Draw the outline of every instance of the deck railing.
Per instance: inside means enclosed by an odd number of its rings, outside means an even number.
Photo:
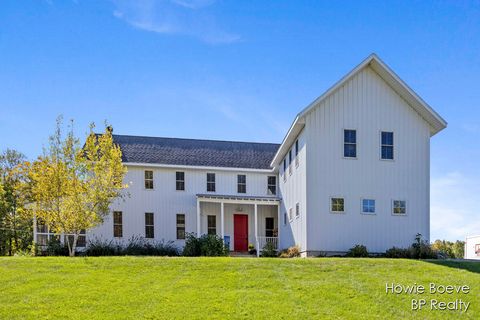
[[[257,239],[257,252],[258,254],[262,251],[264,247],[267,243],[271,243],[275,249],[276,251],[278,248],[278,237],[272,237],[258,236]]]

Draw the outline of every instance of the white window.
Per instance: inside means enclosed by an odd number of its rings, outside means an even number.
[[[344,157],[347,158],[356,158],[357,156],[357,145],[356,130],[344,130]]]
[[[179,191],[184,191],[185,189],[185,172],[176,172],[176,190]]]
[[[290,150],[289,153],[289,175],[293,174],[292,173],[292,150]]]
[[[344,198],[331,198],[331,212],[336,213],[342,213],[345,211],[344,204]]]
[[[296,140],[295,145],[295,164],[297,168],[299,164],[299,156],[298,158],[299,152],[299,142],[300,141]]]
[[[114,211],[113,214],[113,229],[114,237],[119,237],[117,238],[123,237],[123,215],[121,211]]]
[[[384,160],[393,160],[394,158],[394,133],[392,132],[381,132],[381,159]]]
[[[246,193],[246,175],[237,175],[237,192],[240,193]]]
[[[268,195],[276,195],[276,176],[268,176],[267,183],[268,190],[267,191]]]
[[[215,173],[207,173],[207,192],[216,192]]]
[[[145,172],[145,189],[153,189],[154,185],[153,184],[153,171],[147,170]]]
[[[393,212],[391,212],[395,215],[405,215],[406,213],[406,201],[402,200],[393,200]]]
[[[300,215],[300,204],[298,203],[296,203],[296,217],[298,218]]]
[[[362,199],[362,213],[367,214],[375,214],[375,200],[373,199]]]
[[[293,218],[293,209],[291,208],[289,208],[289,220],[292,220]]]
[[[209,235],[216,235],[216,216],[214,215],[208,215],[207,218],[207,230]]]
[[[145,238],[149,238],[153,239],[154,237],[154,213],[148,212],[149,213],[145,213]]]
[[[178,239],[182,240],[185,239],[185,227],[186,223],[185,218],[185,214],[177,214],[176,217],[176,233],[177,239]]]

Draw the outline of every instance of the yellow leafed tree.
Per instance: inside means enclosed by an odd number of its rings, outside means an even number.
[[[44,155],[39,157],[29,168],[30,186],[31,197],[34,204],[32,210],[36,218],[47,224],[57,234],[71,235],[68,239],[67,243],[70,256],[74,256],[78,237],[82,231],[90,229],[102,223],[104,219],[109,213],[109,207],[114,200],[123,196],[122,190],[128,186],[122,183],[127,168],[122,164],[122,154],[119,146],[113,143],[112,128],[107,126],[103,134],[95,134],[93,123],[90,127],[90,132],[83,147],[74,135],[72,125],[65,139],[62,134],[62,119],[58,118],[55,134],[50,139],[49,148],[44,151]]]

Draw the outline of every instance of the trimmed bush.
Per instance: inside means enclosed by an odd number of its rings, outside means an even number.
[[[126,255],[147,256],[178,256],[178,250],[172,241],[164,242],[163,240],[159,242],[155,241],[151,241],[141,237],[133,237],[125,244],[120,242],[101,240],[103,239],[97,239],[90,241],[84,253],[83,254],[87,256],[122,256]]]
[[[358,245],[358,244],[353,247],[349,249],[346,255],[346,256],[351,257],[368,257],[369,255],[367,248],[363,245]]]
[[[183,251],[183,256],[227,256],[229,253],[229,248],[224,244],[223,239],[216,235],[211,235],[207,234],[202,236],[198,238],[193,234],[186,234],[186,240],[185,245]]]
[[[260,256],[263,257],[277,257],[277,252],[272,242],[267,242],[263,248]]]
[[[392,247],[385,252],[385,257],[388,258],[410,258],[410,254],[409,249],[402,248]]]

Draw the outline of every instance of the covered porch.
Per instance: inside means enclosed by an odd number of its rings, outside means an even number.
[[[278,246],[278,231],[280,199],[273,197],[264,197],[206,194],[197,194],[197,235],[210,234],[215,234],[222,238],[229,247],[230,251],[241,252],[248,252],[248,245],[253,245],[257,251],[257,256],[267,243],[271,243],[277,250]]]

